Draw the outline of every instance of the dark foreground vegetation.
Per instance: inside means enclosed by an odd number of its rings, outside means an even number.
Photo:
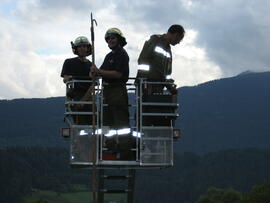
[[[253,186],[263,184],[270,179],[270,150],[254,149],[241,149],[236,150],[228,150],[198,155],[194,153],[180,153],[175,155],[175,166],[168,169],[156,170],[152,169],[142,170],[137,170],[136,189],[136,200],[141,203],[188,202],[196,202],[202,194],[206,196],[201,197],[200,203],[204,203],[211,202],[211,195],[217,193],[221,196],[228,193],[227,189],[231,187],[234,191],[229,190],[229,194],[234,192],[236,196],[248,198],[249,196],[241,196],[249,191],[251,195],[256,196],[256,191],[262,191],[258,189],[251,190]],[[70,193],[78,191],[77,185],[83,185],[86,189],[91,190],[90,171],[86,169],[71,169],[68,162],[69,156],[68,150],[64,148],[21,148],[8,148],[0,150],[0,192],[1,190],[0,202],[21,202],[22,198],[31,194],[38,190],[53,191],[60,194],[66,193]],[[265,188],[269,187],[269,183],[261,186]],[[207,190],[212,187],[221,189],[213,189]],[[236,191],[242,192],[240,196]],[[265,196],[269,195],[266,190]]]

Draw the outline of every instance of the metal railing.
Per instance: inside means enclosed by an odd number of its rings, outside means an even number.
[[[98,167],[117,167],[121,166],[134,167],[167,167],[173,165],[173,134],[174,120],[179,116],[176,112],[178,105],[176,97],[163,87],[174,84],[163,82],[151,82],[140,79],[131,78],[127,84],[127,89],[129,97],[130,128],[136,142],[135,147],[130,149],[136,153],[135,159],[129,160],[115,160],[103,159],[107,149],[105,145],[105,134],[110,126],[103,126],[104,114],[104,107],[108,106],[103,99],[103,92],[104,88],[107,84],[97,80],[95,87],[96,121],[96,134],[98,138],[96,142],[98,152],[96,158]],[[69,92],[75,91],[78,83],[90,86],[92,82],[91,80],[84,80],[74,79],[66,83],[66,87],[67,94],[65,104],[65,119],[71,130],[71,164],[82,166],[86,165],[91,167],[93,161],[89,157],[91,152],[91,134],[94,134],[91,130],[91,122],[87,123],[76,122],[76,117],[90,117],[94,114],[91,110],[87,111],[83,111],[75,107],[81,105],[92,105],[92,101],[81,101],[76,96],[72,98]],[[85,147],[84,142],[88,142]],[[79,158],[84,156],[88,158]]]

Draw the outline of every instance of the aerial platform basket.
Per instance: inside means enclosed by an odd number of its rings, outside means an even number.
[[[149,85],[154,86],[156,85],[160,87],[169,84],[158,82],[148,82],[141,79],[134,83],[134,78],[130,78],[129,82],[127,86],[129,96],[130,128],[120,129],[112,135],[110,126],[103,126],[104,108],[108,105],[103,103],[103,88],[106,84],[99,80],[95,85],[95,111],[93,111],[91,98],[90,100],[81,101],[70,93],[75,91],[79,84],[91,86],[92,81],[88,80],[75,79],[66,83],[67,90],[65,105],[65,120],[68,126],[62,130],[62,136],[70,138],[70,163],[72,167],[85,168],[90,168],[94,166],[98,168],[165,168],[173,165],[173,142],[175,137],[179,137],[179,130],[174,128],[174,120],[178,117],[177,110],[178,104],[176,99],[176,95],[171,95],[165,88],[158,92],[145,93],[144,89]],[[130,147],[121,146],[121,140],[127,139]],[[92,117],[95,113],[95,123],[92,123]],[[84,108],[78,108],[82,103]],[[95,153],[92,149],[96,149]]]

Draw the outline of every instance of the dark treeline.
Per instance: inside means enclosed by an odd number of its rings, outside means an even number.
[[[240,149],[238,150],[229,150],[198,155],[194,153],[180,153],[175,156],[175,164],[173,168],[158,170],[151,169],[141,170],[137,170],[136,189],[136,202],[145,203],[153,202],[158,203],[171,202],[175,203],[179,202],[194,202],[211,187],[224,188],[233,188],[238,191],[243,192],[250,190],[253,185],[260,184],[270,179],[270,150],[252,149]],[[30,194],[36,189],[45,190],[49,190],[61,193],[74,191],[72,184],[81,184],[85,185],[90,189],[90,171],[82,169],[70,169],[68,161],[69,157],[69,153],[67,149],[48,148],[35,148],[9,148],[0,150],[0,202],[20,202],[20,198]]]
[[[0,189],[1,193],[0,198],[0,202],[20,202],[20,198],[38,189],[43,190],[49,190],[57,192],[66,192],[73,191],[72,184],[82,184],[89,185],[90,179],[89,170],[77,170],[69,168],[69,150],[62,148],[41,148],[29,147],[25,148],[21,147],[9,148],[0,150]]]
[[[245,192],[251,189],[253,185],[264,183],[265,181],[270,180],[270,175],[269,171],[270,167],[270,150],[248,149],[238,149],[236,150],[228,150],[210,153],[200,156],[193,153],[181,153],[175,156],[175,165],[173,168],[162,170],[145,170],[140,172],[137,186],[141,186],[138,189],[140,201],[149,202],[156,202],[160,203],[165,202],[173,203],[196,202],[200,195],[206,192],[209,187],[226,188],[233,188],[238,191]]]
[[[208,189],[206,194],[201,195],[199,199],[196,203],[248,203],[269,203],[270,201],[270,181],[265,181],[267,182],[257,185],[253,186],[252,189],[247,192],[242,193],[231,188],[223,189],[212,187]]]

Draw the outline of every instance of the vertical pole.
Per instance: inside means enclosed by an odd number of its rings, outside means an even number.
[[[104,186],[104,179],[105,169],[99,169],[99,175],[98,173],[99,178],[98,183],[98,203],[104,203],[104,190],[103,192]]]
[[[98,194],[97,196],[98,185],[97,178],[98,178],[96,165],[97,157],[97,146],[96,129],[96,114],[95,105],[96,107],[95,100],[95,87],[96,79],[94,78],[92,78],[92,88],[91,86],[92,92],[92,133],[93,139],[91,139],[92,141],[92,153],[91,151],[93,167],[92,170],[92,183],[93,203],[98,203]],[[94,17],[93,16],[91,12],[91,32],[92,52],[92,63],[95,64],[95,59],[94,40],[94,22],[97,26],[96,20],[92,18]]]
[[[129,179],[128,180],[128,188],[127,203],[134,203],[134,199],[135,185],[135,169],[129,169],[128,172]]]
[[[140,141],[138,144],[140,145],[136,147],[138,148],[136,149],[140,149],[139,154],[139,158],[141,164],[142,162],[142,156],[143,158],[141,148],[143,141],[143,134],[142,130],[143,122],[143,117],[142,113],[143,113],[142,107],[143,99],[143,89],[142,85],[144,85],[143,82],[144,82],[143,79],[139,79],[139,97],[138,106],[137,108],[139,109],[138,114],[139,118],[138,116],[139,122],[139,131],[141,136]]]

